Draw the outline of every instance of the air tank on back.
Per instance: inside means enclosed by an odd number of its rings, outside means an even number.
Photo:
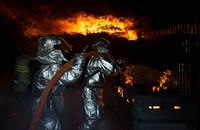
[[[30,61],[31,57],[32,56],[26,55],[21,55],[17,57],[15,64],[15,68],[13,78],[13,89],[14,95],[18,98],[25,98],[30,88],[29,89],[30,76],[29,78],[30,74],[30,71],[28,65]]]

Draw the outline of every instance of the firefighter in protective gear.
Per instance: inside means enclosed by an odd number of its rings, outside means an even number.
[[[30,62],[29,67],[31,70],[32,75],[31,76],[31,83],[33,99],[33,104],[32,108],[33,114],[34,114],[40,99],[42,93],[48,83],[56,72],[62,67],[63,63],[65,63],[68,61],[65,57],[68,52],[72,50],[69,44],[62,38],[57,35],[53,34],[47,34],[40,37],[38,43],[38,51],[36,56],[32,58]],[[82,68],[85,61],[84,55],[85,54],[81,53],[76,55],[73,62],[71,67],[66,71],[56,83],[52,89],[45,104],[40,120],[37,130],[61,130],[61,125],[59,119],[59,115],[61,114],[63,107],[64,103],[63,92],[68,84],[72,84],[76,82],[79,77],[82,73]]]
[[[89,60],[87,62],[86,71],[85,69],[83,73],[84,75],[84,80],[82,83],[82,88],[83,86],[82,92],[82,96],[84,105],[84,109],[85,115],[84,114],[85,119],[84,123],[79,127],[79,129],[84,130],[92,130],[97,121],[101,118],[104,111],[103,92],[103,87],[106,76],[111,76],[115,74],[118,70],[116,64],[115,66],[115,61],[111,55],[109,54],[110,48],[110,43],[107,39],[103,38],[101,38],[96,40],[95,44],[92,45],[92,50],[95,51],[99,52],[99,55],[95,56],[91,56]]]

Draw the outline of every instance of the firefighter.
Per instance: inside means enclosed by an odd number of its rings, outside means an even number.
[[[78,129],[83,130],[92,130],[97,121],[101,118],[104,112],[103,91],[103,89],[104,81],[107,76],[111,76],[117,73],[118,71],[118,67],[117,67],[114,59],[110,54],[110,43],[107,39],[103,38],[100,38],[96,40],[96,42],[92,45],[91,50],[96,51],[100,54],[98,55],[94,55],[87,59],[86,60],[87,65],[83,72],[84,76],[84,81],[82,81],[82,95],[84,111],[84,116],[85,120],[83,124],[82,125],[78,127]]]
[[[32,109],[33,115],[35,111],[39,102],[41,95],[44,90],[46,86],[53,76],[69,59],[66,59],[65,57],[69,51],[72,51],[71,46],[62,38],[57,35],[53,34],[46,34],[42,36],[41,36],[38,41],[38,50],[37,55],[32,58],[30,62],[29,67],[31,71],[31,90],[33,97],[33,104]],[[76,55],[71,66],[61,77],[56,83],[52,89],[49,95],[42,112],[39,124],[37,130],[61,130],[61,126],[60,122],[59,117],[63,109],[64,102],[63,93],[65,89],[66,86],[75,82],[79,77],[82,73],[82,68],[85,61],[84,55],[85,54],[81,53]]]

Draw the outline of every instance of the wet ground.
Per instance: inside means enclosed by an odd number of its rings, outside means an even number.
[[[29,129],[32,118],[31,111],[31,105],[28,99],[26,100],[28,101],[20,100],[16,100],[16,97],[13,95],[12,90],[11,83],[6,80],[1,80],[0,83],[1,83],[0,90],[1,88],[0,95],[0,130],[27,130]],[[65,101],[65,105],[63,113],[61,117],[62,130],[77,130],[78,126],[83,122],[83,112],[81,95],[80,91],[70,89],[66,89],[65,94],[64,92]],[[105,93],[104,98],[105,96],[105,104],[106,104],[104,117],[102,118],[95,129],[96,130],[123,130],[123,128],[121,124],[116,110],[114,106],[113,101],[114,95],[113,97],[114,92],[110,85],[108,83],[106,86]]]

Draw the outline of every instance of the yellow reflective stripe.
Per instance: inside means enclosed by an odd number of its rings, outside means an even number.
[[[20,72],[30,72],[29,68],[27,67],[29,66],[24,66],[16,65],[15,67],[15,71]]]

